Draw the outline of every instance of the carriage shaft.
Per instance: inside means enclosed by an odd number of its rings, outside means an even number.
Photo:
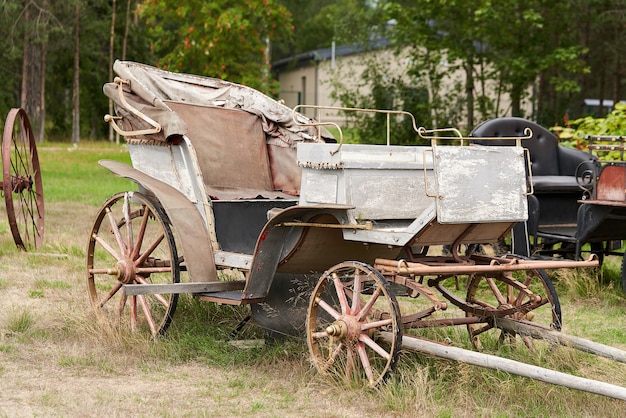
[[[574,376],[568,374],[523,363],[508,359],[451,346],[445,345],[430,341],[406,336],[402,337],[402,349],[409,350],[435,356],[441,358],[465,363],[477,366],[501,371],[545,382],[601,395],[617,399],[626,400],[626,388],[590,379]],[[380,332],[381,338],[390,344],[394,340],[391,332]]]
[[[626,363],[626,352],[616,348],[597,343],[578,337],[567,335],[555,330],[543,327],[536,324],[514,320],[509,318],[502,318],[493,318],[494,326],[503,330],[510,332],[528,336],[537,339],[541,339],[564,346],[574,348],[578,350],[610,359],[622,363]]]
[[[508,259],[493,258],[489,264],[456,263],[452,265],[432,265],[420,263],[385,259],[376,259],[374,267],[384,274],[417,275],[440,275],[469,274],[512,271],[538,269],[582,268],[593,267],[599,267],[599,260],[594,255],[590,259],[582,261],[555,261]]]

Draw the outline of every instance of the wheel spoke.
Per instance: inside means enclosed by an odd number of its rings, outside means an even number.
[[[369,322],[364,324],[361,326],[361,330],[363,331],[376,328],[382,328],[393,324],[393,319],[390,318],[388,319],[373,322]]]
[[[373,385],[375,382],[373,374],[371,365],[366,351],[365,346],[362,342],[358,342],[356,346],[358,354],[370,385]]]
[[[321,307],[321,308],[335,319],[338,319],[341,315],[342,314],[336,311],[336,310],[323,300],[319,300],[318,302],[318,306]]]
[[[374,341],[366,334],[361,334],[359,337],[359,341],[360,341],[368,346],[386,360],[390,359],[390,354]]]
[[[149,218],[148,211],[144,210],[140,227],[138,233],[136,242],[138,243],[135,246],[131,255],[131,259],[136,259],[139,255],[141,247],[144,237]]]
[[[520,336],[522,340],[528,349],[534,354],[536,354],[536,349],[535,351],[534,345],[531,338],[527,336]]]
[[[165,237],[162,233],[150,246],[139,258],[135,260],[135,266],[140,267],[146,260],[154,251],[159,245]],[[138,242],[136,246],[140,247],[142,243]]]
[[[372,309],[378,298],[381,294],[382,292],[382,288],[378,287],[375,291],[372,296],[368,301],[362,308],[357,316],[357,321],[361,322],[361,321],[365,319],[366,315],[368,315]]]
[[[348,381],[352,379],[352,377],[355,373],[355,367],[354,348],[352,347],[347,347],[346,352],[345,376],[345,377]]]
[[[473,336],[477,336],[489,330],[493,329],[493,326],[488,324],[483,325],[485,326],[480,327],[476,327],[472,332]]]
[[[486,280],[493,293],[500,306],[501,305],[505,305],[507,302],[498,288],[496,284],[492,278],[488,277],[487,276]]]
[[[345,348],[343,344],[343,343],[340,342],[331,353],[324,363],[325,368],[326,370],[333,366],[335,364],[336,360],[339,355],[343,350]]]
[[[156,330],[155,322],[154,321],[150,310],[149,305],[144,295],[138,295],[137,298],[139,299],[140,305],[144,313],[145,318],[152,333],[152,335],[156,335],[157,331]]]
[[[121,296],[118,301],[118,304],[116,312],[117,314],[117,318],[118,322],[123,317],[123,313],[128,297],[125,295],[121,295]]]
[[[341,309],[341,313],[345,314],[348,313],[348,305],[347,298],[345,293],[343,284],[342,284],[340,279],[336,273],[333,273],[332,278],[333,276],[333,281],[339,301]]]
[[[133,251],[129,251],[129,255],[134,252],[133,242],[133,237],[132,224],[130,216],[130,202],[129,195],[127,192],[124,196],[123,209],[123,216],[126,226],[126,237],[127,249],[133,250]]]
[[[100,302],[98,306],[102,308],[120,289],[121,289],[122,285],[121,283],[117,283],[105,296]]]
[[[110,208],[107,208],[106,212],[109,220],[110,228],[110,232],[112,232],[118,244],[120,251],[121,249],[122,256],[126,256],[128,253],[128,249],[121,236],[118,225],[113,213]]]
[[[132,332],[136,332],[137,328],[137,296],[134,295],[130,297],[131,300],[130,305],[131,309],[130,314],[130,327]]]
[[[358,313],[359,308],[359,304],[361,300],[361,276],[358,270],[355,270],[354,281],[352,294],[352,298],[351,309],[350,313],[354,315]]]
[[[167,273],[172,271],[172,267],[142,267],[140,268],[136,268],[135,270],[137,274],[148,276],[155,273]]]
[[[123,259],[123,257],[114,249],[103,239],[99,236],[94,234],[92,238],[96,241],[112,256],[118,261]]]

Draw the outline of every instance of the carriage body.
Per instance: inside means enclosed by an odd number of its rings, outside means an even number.
[[[453,131],[416,129],[416,134],[430,141],[430,145],[414,146],[374,145],[345,144],[330,134],[319,116],[314,120],[251,89],[220,80],[171,73],[136,63],[117,62],[114,68],[120,79],[105,86],[105,93],[115,101],[117,116],[106,118],[127,140],[133,167],[112,161],[100,161],[101,166],[138,184],[140,191],[116,194],[104,204],[95,220],[88,249],[88,286],[96,311],[112,316],[117,323],[128,314],[131,329],[145,322],[154,335],[162,334],[171,322],[179,293],[191,293],[202,300],[224,304],[250,305],[253,319],[269,333],[306,336],[314,363],[322,372],[341,362],[350,376],[354,371],[354,359],[358,356],[369,384],[378,384],[396,365],[403,333],[447,325],[466,326],[477,347],[484,332],[501,327],[496,318],[528,319],[530,313],[545,311],[541,320],[560,329],[560,306],[552,284],[541,268],[597,266],[597,261],[571,262],[532,262],[512,257],[496,257],[473,252],[475,245],[499,242],[515,225],[528,219],[527,158],[519,136],[511,147],[470,145]],[[450,257],[430,250],[444,244],[453,248]],[[467,281],[464,297],[458,287],[460,276]],[[377,111],[412,118],[407,112]]]

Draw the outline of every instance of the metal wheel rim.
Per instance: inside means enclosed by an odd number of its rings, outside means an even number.
[[[15,108],[9,112],[4,129],[2,154],[3,172],[3,189],[8,219],[12,235],[18,248],[26,250],[39,248],[43,244],[44,232],[44,197],[40,166],[35,142],[28,116],[23,109]]]

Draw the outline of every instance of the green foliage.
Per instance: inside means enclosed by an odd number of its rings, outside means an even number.
[[[267,59],[268,40],[280,37],[289,37],[291,32],[291,16],[287,9],[280,5],[274,0],[253,0],[235,3],[226,0],[212,1],[195,0],[183,2],[172,0],[149,0],[140,4],[138,8],[140,16],[144,19],[151,42],[150,48],[154,53],[159,67],[177,72],[184,72],[215,77],[246,85],[264,91],[270,91],[273,86],[269,77],[269,63]]]
[[[20,310],[14,309],[9,312],[6,320],[6,329],[11,332],[16,333],[25,333],[33,327],[35,321],[30,311],[26,310]]]
[[[569,121],[568,126],[557,126],[550,128],[559,137],[561,145],[579,149],[587,149],[587,136],[626,136],[626,103],[619,103],[616,104],[614,109],[605,117],[597,117],[588,116]],[[613,151],[612,155],[605,156],[605,159],[620,159],[617,153]]]
[[[460,68],[465,74],[465,83],[457,91],[465,108],[463,112],[471,128],[474,120],[473,113],[478,110],[480,119],[486,119],[500,116],[498,107],[493,104],[500,101],[502,93],[507,92],[512,99],[511,115],[516,116],[532,116],[522,114],[521,105],[529,92],[528,88],[545,72],[550,86],[562,93],[571,93],[581,89],[575,76],[588,72],[588,68],[580,59],[587,50],[562,35],[557,46],[548,41],[561,32],[562,20],[559,14],[564,12],[564,6],[546,7],[542,1],[444,0],[428,0],[417,3],[387,3],[387,11],[399,23],[390,35],[399,48],[412,48],[412,63],[408,71],[430,77],[434,82],[430,98],[434,106],[441,106],[435,102],[438,96],[451,94],[436,87],[439,83]],[[429,57],[427,51],[440,51],[448,66],[425,65]]]
[[[303,0],[277,0],[292,12],[294,29],[293,38],[280,40],[273,44],[272,59],[277,60],[317,49],[330,47],[333,41],[338,45],[350,44],[369,38],[378,24],[379,26],[382,19],[372,20],[372,12],[378,10],[373,2],[366,0],[321,0],[317,1]]]
[[[400,78],[390,78],[388,73],[385,73],[380,63],[373,60],[368,62],[367,69],[364,73],[362,81],[356,89],[353,85],[346,85],[341,77],[334,77],[331,83],[333,90],[332,96],[348,108],[356,108],[390,110],[405,110],[418,115],[428,115],[428,112],[415,112],[423,103],[419,103],[419,94],[405,85]],[[359,143],[385,144],[387,136],[387,116],[383,113],[368,113],[349,111],[344,113],[349,122],[349,125],[355,127],[350,130]],[[389,119],[390,142],[395,145],[402,144],[416,144],[417,136],[409,117],[394,117]],[[362,88],[369,93],[360,94]],[[398,103],[399,95],[402,99]],[[419,126],[423,120],[419,120]]]

